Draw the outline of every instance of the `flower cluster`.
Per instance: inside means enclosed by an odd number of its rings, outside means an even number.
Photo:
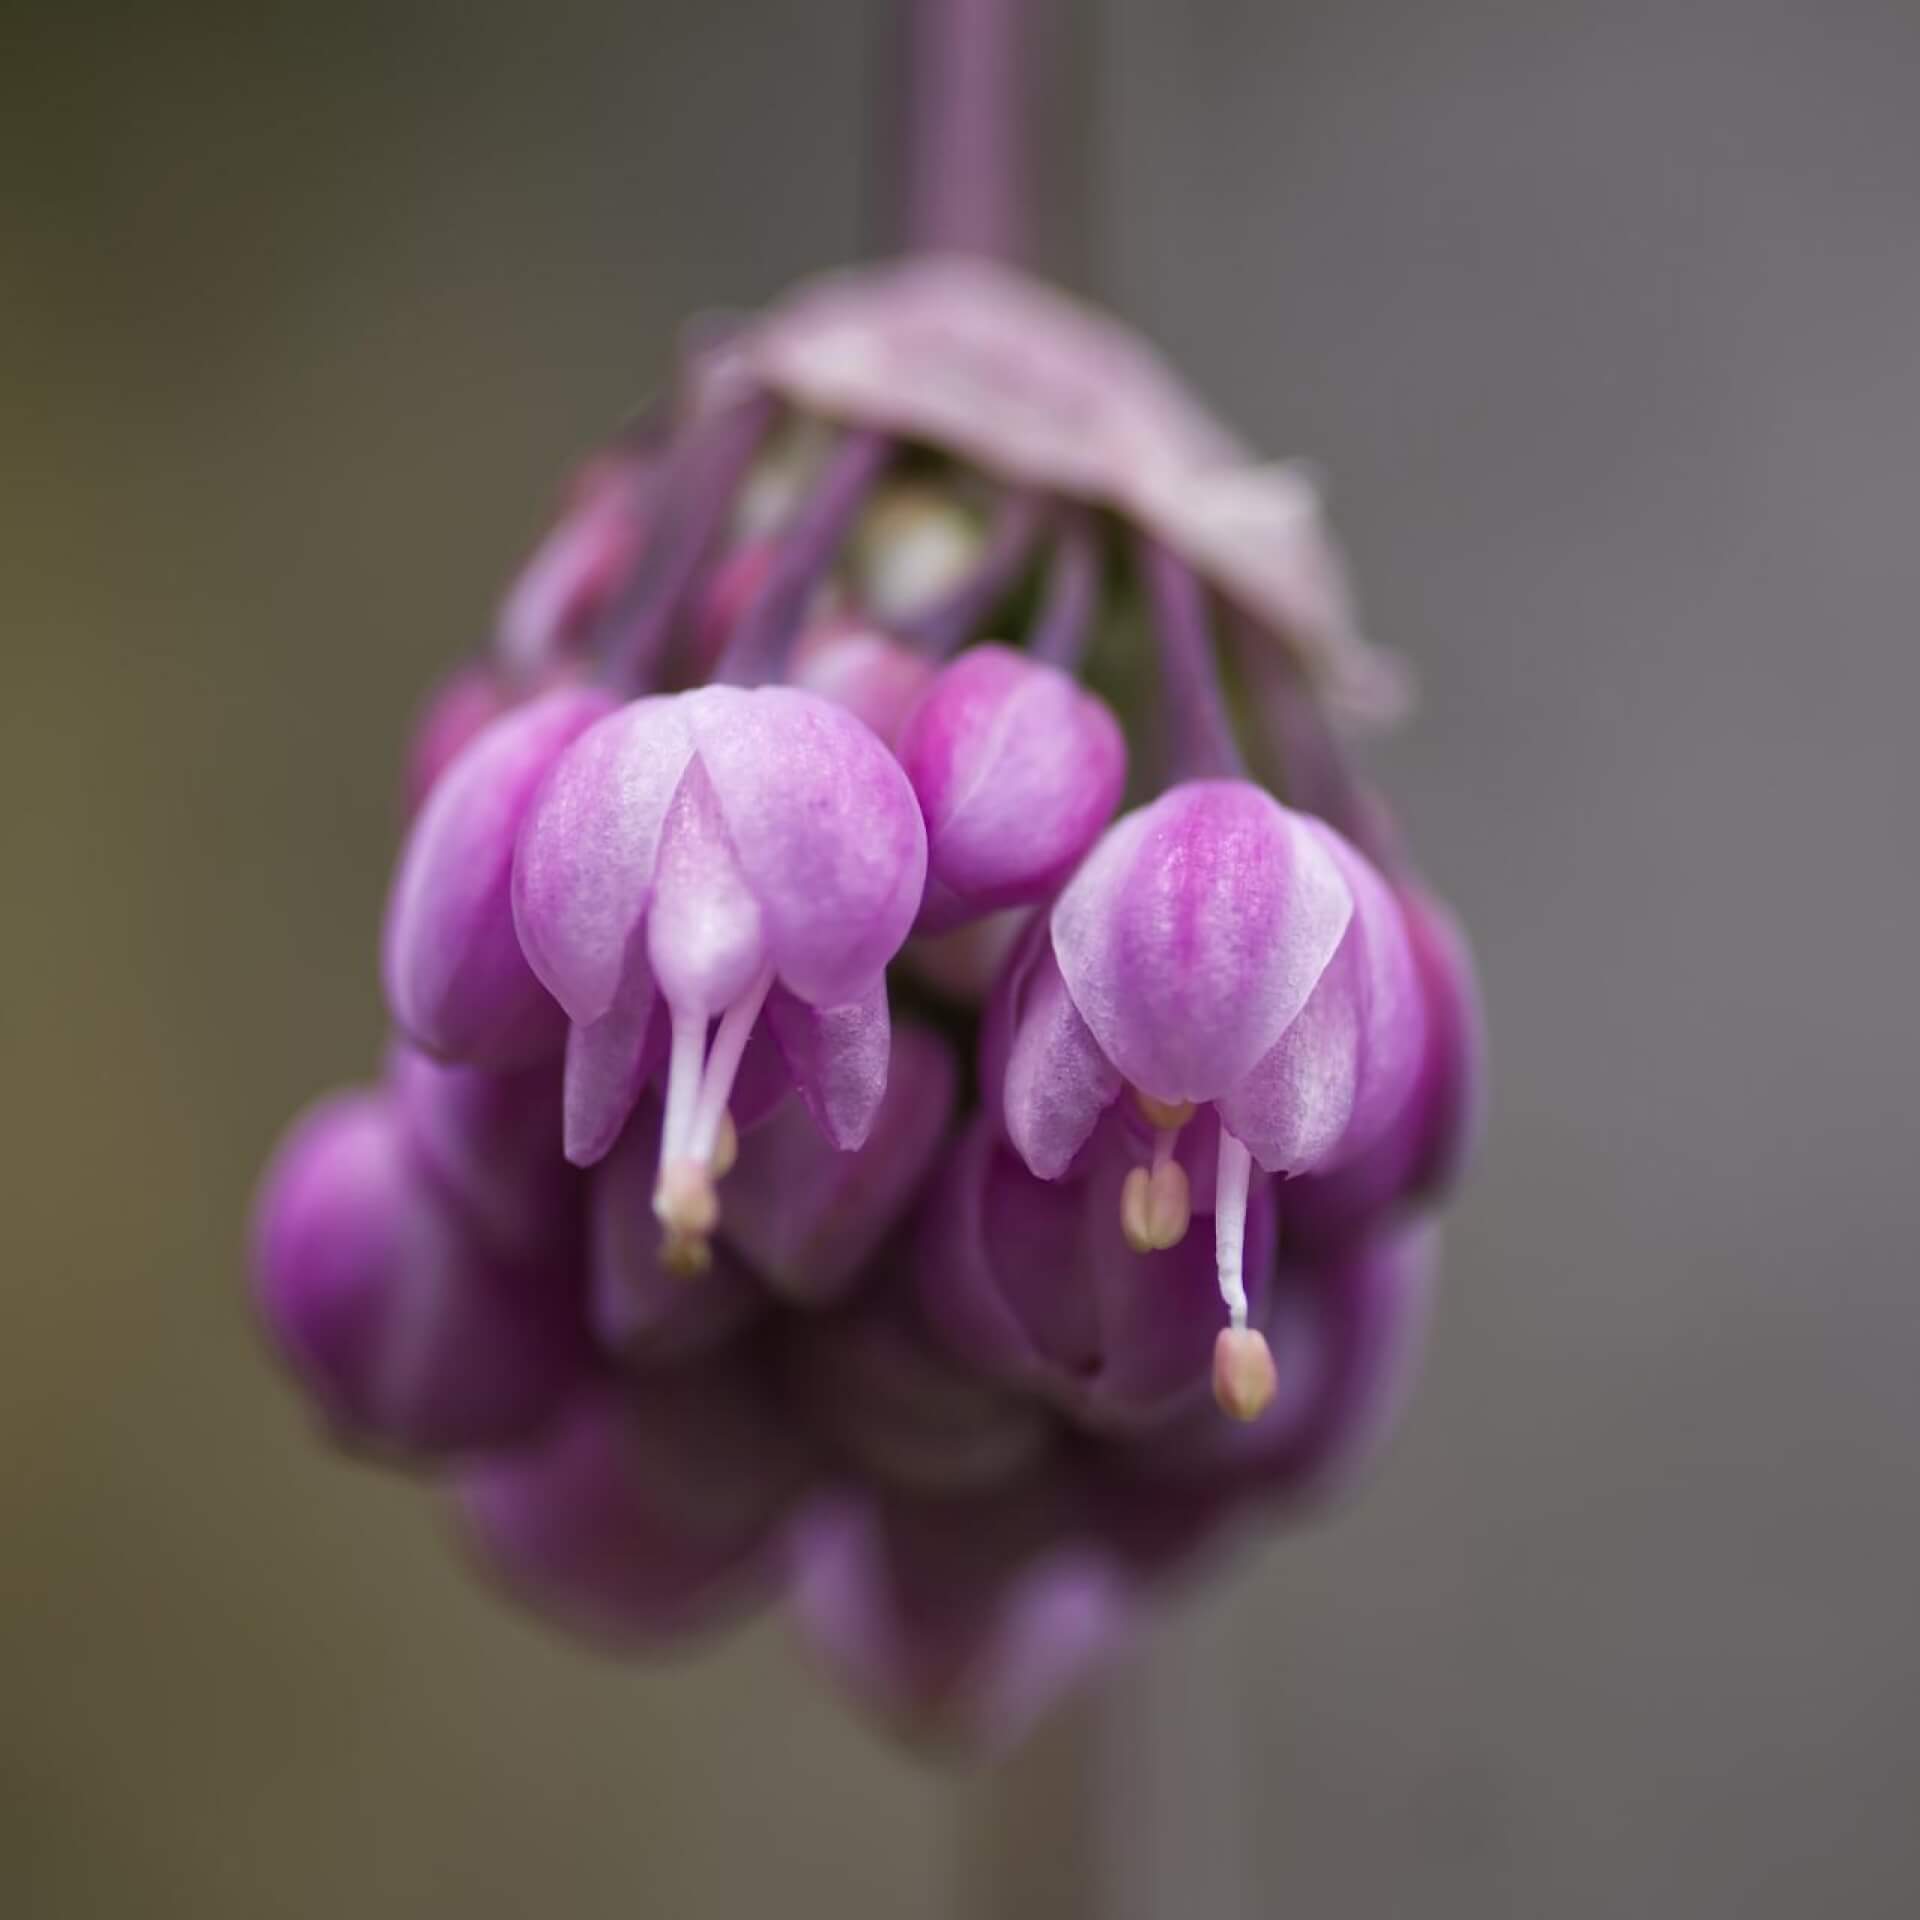
[[[379,1084],[326,1099],[294,1125],[263,1182],[255,1233],[256,1298],[273,1343],[342,1441],[443,1475],[477,1554],[509,1589],[574,1632],[645,1649],[780,1597],[819,1654],[872,1706],[915,1730],[975,1742],[1007,1739],[1132,1625],[1142,1601],[1248,1518],[1292,1509],[1346,1474],[1389,1418],[1418,1334],[1431,1268],[1431,1211],[1472,1136],[1479,1037],[1469,956],[1336,748],[1333,719],[1392,699],[1393,673],[1355,634],[1338,562],[1299,474],[1255,465],[1130,334],[1001,269],[934,258],[821,283],[693,355],[673,403],[598,459],[506,599],[494,645],[450,679],[419,724],[381,953],[394,1034]]]

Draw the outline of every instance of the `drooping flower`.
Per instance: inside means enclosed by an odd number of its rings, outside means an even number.
[[[886,1084],[888,1018],[884,970],[906,936],[925,885],[925,833],[906,777],[869,728],[825,700],[787,688],[711,687],[633,702],[592,725],[558,760],[528,812],[513,863],[512,906],[522,952],[571,1022],[566,1061],[565,1132],[567,1157],[587,1165],[607,1153],[664,1051],[665,1107],[656,1206],[666,1228],[694,1258],[717,1220],[712,1173],[736,1076],[757,1024],[766,1027],[817,1124],[839,1146],[863,1141]]]
[[[1401,1110],[1420,1055],[1423,1017],[1405,923],[1385,883],[1336,833],[1242,780],[1189,781],[1121,820],[1101,841],[1009,972],[987,1054],[1009,1137],[1036,1176],[1056,1180],[1069,1169],[1103,1114],[1129,1092],[1156,1133],[1154,1161],[1126,1203],[1133,1236],[1149,1245],[1186,1227],[1170,1149],[1198,1109],[1211,1108],[1220,1125],[1214,1213],[1219,1285],[1232,1321],[1218,1348],[1216,1390],[1231,1412],[1257,1411],[1272,1391],[1272,1362],[1246,1316],[1243,1240],[1251,1170],[1297,1175],[1365,1150]]]

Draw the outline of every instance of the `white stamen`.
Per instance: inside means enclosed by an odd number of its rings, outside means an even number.
[[[773,983],[773,969],[769,966],[721,1017],[706,1064],[686,1143],[686,1156],[707,1164],[713,1162],[732,1089],[748,1041]]]
[[[1246,1147],[1222,1127],[1219,1137],[1215,1222],[1219,1289],[1235,1329],[1244,1329],[1247,1323],[1247,1301],[1243,1271],[1245,1224],[1251,1173],[1251,1155]]]
[[[671,1040],[660,1158],[662,1168],[685,1158],[701,1084],[708,1023],[704,1012],[672,1011]]]

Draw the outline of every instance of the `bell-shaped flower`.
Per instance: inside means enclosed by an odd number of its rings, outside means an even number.
[[[562,1629],[613,1647],[644,1647],[729,1621],[767,1600],[778,1568],[780,1525],[805,1479],[805,1464],[760,1390],[749,1356],[727,1355],[637,1383],[594,1382],[576,1394],[550,1432],[532,1446],[484,1460],[465,1472],[456,1491],[468,1538],[482,1561],[515,1597]]]
[[[1036,1179],[983,1114],[948,1160],[919,1238],[914,1276],[927,1321],[951,1351],[990,1378],[1045,1399],[1072,1422],[1098,1432],[1128,1434],[1161,1426],[1206,1399],[1220,1319],[1214,1260],[1201,1235],[1164,1231],[1144,1251],[1128,1236],[1121,1197],[1136,1157],[1122,1117],[1106,1118],[1076,1177],[1049,1182]],[[1250,1323],[1262,1327],[1273,1248],[1272,1207],[1264,1187],[1249,1194],[1246,1258]],[[1204,1147],[1205,1124],[1195,1124],[1182,1142]]]
[[[610,696],[596,689],[569,686],[512,710],[476,734],[436,781],[409,831],[390,892],[383,938],[383,971],[389,1007],[398,1026],[414,1043],[439,1057],[495,1066],[521,1065],[559,1052],[565,1020],[526,962],[516,934],[511,899],[513,852],[521,820],[541,781],[563,750],[615,705]]]
[[[713,1184],[736,1076],[761,1021],[818,1125],[837,1147],[864,1141],[886,1085],[889,1028],[884,970],[906,937],[925,885],[925,834],[910,786],[891,755],[866,725],[825,700],[790,688],[714,686],[625,705],[584,732],[556,763],[526,815],[514,861],[512,899],[522,952],[569,1017],[563,1128],[568,1158],[589,1165],[609,1151],[664,1052],[666,1076],[656,1211],[685,1264],[696,1264],[719,1215]]]
[[[334,1095],[296,1122],[263,1180],[254,1226],[254,1299],[270,1339],[342,1441],[415,1455],[505,1445],[537,1430],[589,1363],[565,1244],[541,1263],[505,1261],[426,1172],[414,1150],[402,1106],[381,1090]]]
[[[1116,823],[1088,858],[1010,968],[988,1025],[986,1069],[1012,1143],[1037,1177],[1056,1180],[1069,1170],[1105,1111],[1129,1095],[1156,1135],[1152,1161],[1123,1193],[1129,1238],[1153,1246],[1181,1219],[1172,1147],[1198,1109],[1211,1108],[1220,1125],[1213,1206],[1219,1287],[1231,1320],[1216,1349],[1216,1395],[1230,1412],[1250,1418],[1273,1397],[1274,1364],[1258,1331],[1247,1324],[1243,1242],[1252,1170],[1298,1175],[1365,1150],[1396,1117],[1407,1097],[1422,1045],[1423,1011],[1405,921],[1387,885],[1341,836],[1242,780],[1186,782]]]
[[[938,932],[997,909],[1036,902],[1051,895],[1080,861],[1111,818],[1126,780],[1126,748],[1119,724],[1105,704],[1056,667],[998,644],[972,646],[939,672],[901,730],[897,750],[922,808],[928,835],[928,888],[919,923],[923,931]]]

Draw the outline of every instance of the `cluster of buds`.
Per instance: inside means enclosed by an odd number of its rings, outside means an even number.
[[[1360,642],[1311,487],[1294,469],[1256,466],[1130,333],[1000,267],[935,257],[827,280],[691,351],[672,401],[596,461],[506,599],[494,645],[442,688],[418,728],[382,956],[394,1034],[379,1085],[328,1098],[295,1125],[264,1181],[255,1229],[257,1301],[272,1340],[342,1441],[443,1475],[476,1553],[508,1589],[576,1633],[645,1649],[775,1600],[858,1695],[910,1729],[979,1743],[1008,1739],[1131,1627],[1144,1600],[1249,1519],[1294,1510],[1341,1480],[1383,1430],[1417,1340],[1431,1268],[1431,1214],[1472,1133],[1479,1032],[1468,953],[1335,747],[1335,721],[1392,701],[1390,663]]]

